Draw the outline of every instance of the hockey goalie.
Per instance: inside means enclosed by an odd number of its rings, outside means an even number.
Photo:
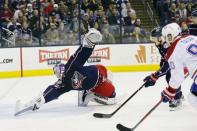
[[[96,102],[101,104],[108,105],[115,104],[116,102],[115,98],[116,96],[115,88],[113,84],[112,83],[112,73],[106,69],[106,67],[102,65],[94,65],[86,66],[84,65],[87,60],[91,55],[94,49],[96,43],[100,42],[102,40],[102,36],[100,32],[94,28],[90,28],[88,33],[86,34],[85,34],[82,45],[77,49],[75,53],[71,56],[66,64],[61,64],[54,66],[53,70],[58,79],[55,83],[47,87],[45,91],[40,94],[29,102],[25,104],[21,104],[20,100],[16,102],[15,116],[16,116],[27,111],[34,111],[39,109],[42,105],[54,100],[58,99],[58,97],[65,93],[70,91],[71,90],[77,90],[81,91],[79,103],[80,106],[87,106],[90,101]]]

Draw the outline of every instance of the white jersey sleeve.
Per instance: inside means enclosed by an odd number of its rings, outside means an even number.
[[[175,44],[176,44],[173,50],[171,50],[171,54],[168,59],[168,62],[170,66],[171,72],[171,76],[169,84],[172,88],[178,89],[180,85],[181,85],[185,78],[184,72],[184,68],[187,68],[189,72],[190,77],[195,81],[197,76],[196,77],[197,73],[197,37],[195,36],[188,36],[183,38],[182,38],[176,43],[172,43]]]

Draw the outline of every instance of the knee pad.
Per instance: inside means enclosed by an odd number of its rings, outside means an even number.
[[[105,81],[103,82],[97,86],[92,90],[90,91],[95,92],[95,94],[106,97],[110,97],[108,98],[113,97],[115,97],[116,93],[115,92],[115,88],[112,83],[108,81]]]
[[[191,93],[197,96],[197,84],[194,82],[191,87],[190,90]]]

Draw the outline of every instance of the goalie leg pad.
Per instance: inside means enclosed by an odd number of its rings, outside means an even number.
[[[79,94],[78,99],[78,106],[87,106],[90,101],[94,101],[92,100],[96,97],[94,93],[90,91],[86,90],[82,90],[84,91],[79,91],[79,92],[78,96]]]
[[[95,87],[92,91],[93,92],[98,95],[100,96],[109,97],[110,98],[111,97],[115,97],[116,93],[115,92],[115,88],[112,83],[108,81],[105,81]]]
[[[94,102],[96,102],[100,104],[107,105],[112,105],[117,103],[117,101],[115,97],[115,96],[110,98],[108,97],[107,97],[96,95],[95,99],[94,97]]]
[[[107,70],[105,66],[99,64],[97,65],[96,66],[98,70],[100,75],[101,75],[105,78],[107,78]]]

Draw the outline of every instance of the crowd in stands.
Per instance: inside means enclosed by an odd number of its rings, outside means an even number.
[[[141,40],[145,40],[146,34],[145,29],[141,26],[141,22],[131,4],[129,0],[123,0],[120,5],[116,0],[82,0],[80,12],[78,9],[78,0],[40,0],[40,4],[37,3],[37,0],[1,0],[1,13],[0,11],[1,22],[0,23],[3,28],[7,29],[15,34],[16,38],[16,46],[27,46],[38,45],[40,39],[43,45],[66,44],[78,44],[78,31],[82,35],[87,32],[89,27],[93,26],[99,30],[100,30],[103,35],[103,43],[118,43],[120,36],[120,25],[122,25],[122,32],[124,40],[127,40],[133,42],[140,42]],[[5,34],[9,38],[9,33]],[[79,18],[80,20],[80,28],[79,25]]]
[[[154,0],[154,4],[157,11],[158,9],[161,20],[161,25],[165,25],[169,23],[174,22],[178,23],[182,28],[183,34],[187,34],[189,33],[188,29],[188,25],[194,22],[195,21],[192,21],[191,15],[192,11],[197,10],[197,0]],[[195,23],[196,25],[197,23],[197,22]]]

